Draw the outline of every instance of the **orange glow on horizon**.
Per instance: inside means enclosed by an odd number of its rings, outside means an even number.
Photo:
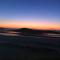
[[[14,23],[6,24],[8,23],[4,24],[0,24],[0,27],[11,28],[26,28],[39,29],[47,29],[45,30],[51,29],[60,30],[60,25],[48,24],[44,24],[40,23],[42,24],[35,23],[37,24],[33,23],[23,22],[24,23],[20,22],[22,23],[17,22],[19,23]]]
[[[11,20],[5,20],[5,23],[4,20],[1,20],[0,23],[1,21],[0,26],[0,27],[11,28],[26,28],[39,29],[51,29],[60,30],[60,24],[55,23],[51,22],[43,21],[36,22],[38,21],[23,21]]]

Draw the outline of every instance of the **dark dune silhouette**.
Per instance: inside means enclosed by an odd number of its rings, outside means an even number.
[[[26,28],[21,28],[14,31],[20,32],[20,34],[27,35],[36,35],[34,36],[44,35],[46,33],[56,34],[60,34],[60,32],[55,30],[38,30]]]
[[[36,35],[34,36],[41,35],[43,34],[43,33],[42,29],[40,32],[40,30],[36,30],[27,28],[22,28],[17,30],[17,31],[21,33],[20,34],[33,36]]]

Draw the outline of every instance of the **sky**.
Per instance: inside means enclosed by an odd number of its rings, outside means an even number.
[[[0,27],[16,28],[26,28],[41,29],[51,29],[60,30],[60,0],[0,0]]]

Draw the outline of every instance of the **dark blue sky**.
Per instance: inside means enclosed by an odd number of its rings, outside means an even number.
[[[3,20],[3,21],[8,20],[12,20],[16,21],[14,20],[21,21],[21,20],[24,21],[35,21],[39,22],[40,21],[44,21],[53,22],[57,24],[60,23],[60,0],[0,0],[0,21]]]

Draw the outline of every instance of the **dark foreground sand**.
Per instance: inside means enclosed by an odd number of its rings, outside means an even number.
[[[53,38],[45,37],[47,38],[43,37],[39,37],[41,38],[35,37],[24,37],[20,36],[22,37],[14,36],[16,37],[10,36],[2,36],[1,34],[0,39],[0,60],[41,60],[39,59],[43,60],[47,59],[45,60],[57,59],[58,60],[59,57],[59,60],[60,60],[60,38]]]

